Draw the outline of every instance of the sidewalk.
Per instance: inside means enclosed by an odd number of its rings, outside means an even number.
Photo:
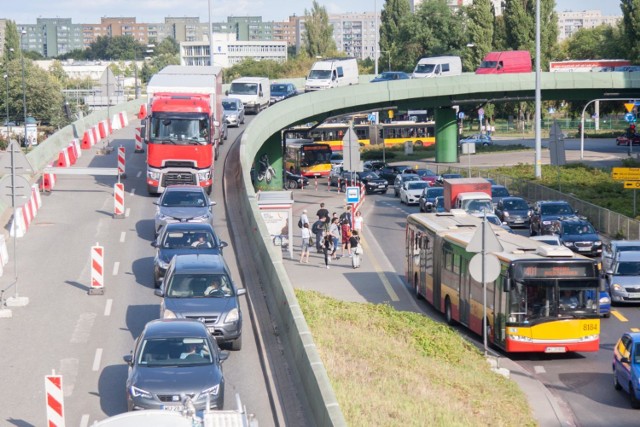
[[[301,238],[298,228],[294,226],[294,259],[288,259],[288,251],[283,253],[283,263],[294,287],[306,290],[313,290],[343,301],[366,303],[390,303],[399,309],[417,311],[419,307],[404,284],[398,279],[398,275],[392,276],[384,273],[394,270],[378,243],[367,232],[366,225],[361,239],[365,254],[363,255],[360,269],[354,270],[351,265],[351,259],[347,257],[334,261],[330,261],[330,269],[326,269],[324,262],[324,255],[317,253],[315,246],[311,248],[309,264],[299,263]],[[572,414],[567,405],[557,399],[541,382],[515,362],[505,357],[490,357],[498,367],[509,370],[511,379],[515,381],[526,395],[534,417],[540,426],[558,426],[567,427],[575,425]],[[296,223],[303,209],[307,209],[310,223],[315,221],[319,204],[323,202],[330,213],[342,213],[346,203],[344,193],[339,193],[332,186],[332,191],[327,191],[326,180],[320,180],[317,191],[311,186],[302,190],[294,190],[294,203],[293,214]],[[366,200],[362,208],[365,219],[372,208],[371,200]]]

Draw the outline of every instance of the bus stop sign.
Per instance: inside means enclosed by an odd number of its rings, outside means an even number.
[[[352,187],[347,187],[346,189],[346,193],[347,203],[351,204],[352,203],[359,203],[360,201],[360,187],[356,186]]]

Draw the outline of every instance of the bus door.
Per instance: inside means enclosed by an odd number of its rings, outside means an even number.
[[[411,287],[415,286],[414,279],[414,272],[413,251],[413,247],[415,236],[415,231],[412,227],[407,227],[406,234],[407,232],[406,241],[406,246],[405,250],[406,256],[406,278],[407,282]]]
[[[470,307],[471,297],[470,293],[471,289],[470,276],[468,270],[468,260],[460,256],[459,260],[460,264],[459,269],[460,280],[459,303],[459,322],[467,327],[469,324]]]

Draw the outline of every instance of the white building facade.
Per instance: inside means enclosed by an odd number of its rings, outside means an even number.
[[[585,10],[583,11],[568,11],[558,12],[558,41],[561,41],[569,37],[581,28],[594,28],[601,25],[610,25],[615,26],[622,18],[622,16],[603,16],[600,10]]]
[[[213,33],[213,64],[210,64],[210,57],[209,53],[210,45],[209,40],[185,42],[180,43],[180,57],[181,65],[213,65],[228,68],[248,58],[258,61],[263,60],[272,60],[278,62],[284,62],[288,60],[287,41],[236,41],[235,34],[225,33]]]

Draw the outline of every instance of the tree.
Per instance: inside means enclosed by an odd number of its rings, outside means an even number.
[[[464,70],[472,71],[477,68],[486,54],[492,50],[494,27],[494,13],[493,6],[490,0],[474,0],[472,4],[467,10],[467,14],[468,18],[466,31],[468,44],[471,44],[470,48],[465,50],[462,58]]]
[[[637,42],[640,37],[640,0],[621,0],[621,8],[623,15],[622,25],[624,36],[628,59],[634,61],[638,61],[640,58],[640,47]]]
[[[627,54],[624,49],[625,44],[622,40],[623,36],[619,28],[608,25],[602,25],[594,28],[582,28],[561,43],[558,59],[609,59],[624,58]]]
[[[154,47],[152,52],[146,56],[167,55],[179,55],[179,45],[175,39],[171,37],[167,37]]]
[[[400,39],[401,27],[402,23],[411,18],[411,8],[408,0],[386,0],[381,13],[381,20],[379,46],[385,59],[394,65],[398,63],[398,58],[403,55],[403,46]]]
[[[333,32],[333,26],[329,24],[328,14],[325,7],[319,5],[318,0],[313,0],[312,8],[310,12],[305,9],[305,22],[304,46],[308,56],[313,58],[317,56],[330,56],[336,52],[336,46],[332,36]]]
[[[495,51],[503,51],[508,49],[506,38],[506,28],[505,24],[504,15],[499,16],[495,17],[494,22],[494,29],[492,45],[492,49]]]
[[[5,31],[4,59],[5,63],[19,57],[20,45],[20,36],[18,33],[16,22],[10,20],[6,22]]]

